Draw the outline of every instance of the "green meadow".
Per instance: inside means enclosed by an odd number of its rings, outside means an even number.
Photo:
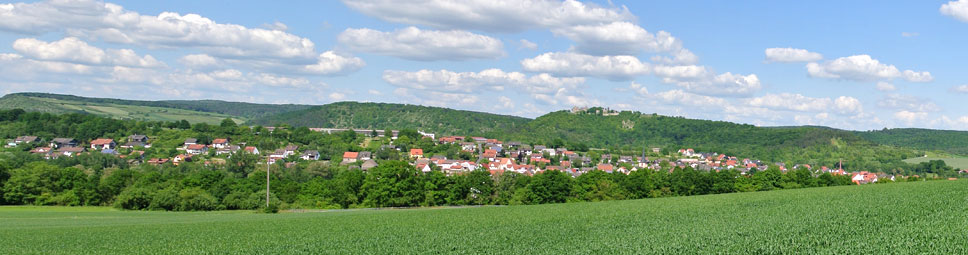
[[[150,253],[183,254],[223,253],[248,254],[348,254],[478,253],[501,254],[610,254],[618,253],[701,254],[722,253],[745,254],[886,254],[897,253],[968,254],[968,180],[865,185],[621,201],[515,206],[317,211],[264,214],[246,211],[196,212],[121,211],[109,208],[86,207],[0,207],[0,254],[131,254]]]

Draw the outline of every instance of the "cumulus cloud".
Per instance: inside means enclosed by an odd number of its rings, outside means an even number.
[[[593,55],[637,55],[643,51],[656,52],[670,52],[682,49],[682,42],[665,31],[660,31],[656,34],[650,33],[643,28],[630,22],[621,21],[606,24],[580,25],[551,29],[552,33],[559,36],[563,36],[577,43],[575,50],[581,53]]]
[[[934,112],[942,110],[939,106],[927,99],[906,95],[892,94],[886,96],[878,101],[878,106],[891,109],[900,109],[918,112]]]
[[[414,27],[409,27],[391,32],[384,32],[366,28],[356,29],[348,28],[337,37],[341,45],[345,46],[354,51],[398,57],[405,59],[424,61],[447,60],[492,59],[504,56],[503,43],[498,39],[465,31],[455,30],[444,31],[424,30]]]
[[[729,96],[746,96],[760,90],[762,86],[756,74],[744,75],[727,72],[718,75],[702,66],[689,65],[683,66],[666,66],[658,65],[653,67],[653,71],[656,76],[662,78],[663,82],[677,85],[686,89],[691,92],[704,95]]]
[[[956,86],[951,88],[951,91],[955,92],[964,93],[968,93],[968,84],[964,84],[966,85],[962,85]]]
[[[892,84],[887,82],[879,81],[881,82],[877,82],[876,87],[877,90],[886,92],[895,91],[896,89],[895,85]]]
[[[206,54],[190,54],[179,58],[178,62],[186,67],[199,69],[208,68],[212,68],[220,66],[220,61],[213,57]]]
[[[92,46],[77,38],[73,37],[68,37],[57,41],[51,42],[47,42],[31,38],[25,38],[14,41],[13,48],[24,56],[38,60],[63,62],[88,65],[120,66],[150,68],[165,67],[166,65],[149,55],[140,56],[130,49],[110,49],[106,50]]]
[[[370,16],[397,23],[424,25],[444,29],[461,29],[508,33],[514,33],[537,28],[556,28],[576,25],[599,24],[617,21],[632,21],[635,17],[626,9],[606,8],[573,0],[560,1],[554,0],[493,1],[487,0],[475,0],[455,2],[446,1],[398,0],[347,0],[343,2],[351,8]]]
[[[855,56],[843,57],[822,63],[810,63],[806,66],[809,75],[813,77],[824,78],[860,81],[866,81],[889,80],[897,78],[902,78],[911,82],[926,82],[933,81],[933,78],[929,72],[917,72],[910,70],[901,71],[893,65],[883,64],[867,55],[853,55]]]
[[[918,121],[922,121],[927,119],[928,114],[925,112],[914,112],[905,110],[894,112],[894,118],[902,121],[909,125],[911,125]]]
[[[451,94],[477,94],[492,91],[503,91],[507,89],[528,93],[533,98],[543,103],[550,104],[566,103],[572,105],[587,105],[593,102],[578,91],[578,87],[584,83],[585,78],[562,78],[543,73],[531,76],[517,72],[508,72],[498,69],[488,69],[478,72],[456,72],[445,70],[434,71],[430,70],[422,70],[414,72],[397,71],[389,70],[384,72],[383,78],[387,83],[404,89],[408,92],[414,90],[425,92]]]
[[[788,48],[769,48],[765,50],[766,61],[771,62],[782,62],[786,63],[795,62],[813,62],[818,61],[823,59],[822,55],[818,53],[808,51],[804,49]]]
[[[328,51],[319,55],[318,58],[317,63],[301,67],[301,71],[305,73],[323,75],[341,75],[357,71],[366,65],[365,61],[356,57],[342,55],[332,51]]]
[[[939,10],[943,14],[957,19],[963,22],[968,22],[968,0],[959,0],[957,1],[951,1],[942,5]]]
[[[240,25],[219,23],[196,14],[183,14],[164,12],[156,16],[139,14],[125,9],[119,5],[91,0],[79,1],[45,1],[33,3],[24,3],[4,4],[0,10],[0,30],[29,34],[40,34],[54,32],[62,32],[74,37],[97,39],[109,42],[131,44],[163,48],[179,48],[190,47],[200,49],[213,56],[231,58],[262,58],[297,62],[312,61],[315,55],[314,44],[310,40],[283,31],[257,28],[248,28]]]
[[[521,64],[524,70],[531,72],[536,72],[549,73],[558,76],[566,76],[570,77],[581,76],[589,76],[603,78],[616,81],[630,80],[637,76],[648,74],[650,67],[648,63],[644,63],[634,56],[594,56],[570,52],[552,52],[542,54],[533,58],[521,60]]]
[[[520,45],[519,49],[526,49],[533,50],[537,50],[538,46],[536,43],[530,41],[525,39],[522,39],[519,41]]]
[[[749,105],[757,107],[764,107],[774,109],[779,109],[795,111],[826,111],[831,104],[833,100],[829,98],[817,98],[807,97],[800,94],[783,93],[779,94],[769,94],[759,97],[752,98],[748,103]]]

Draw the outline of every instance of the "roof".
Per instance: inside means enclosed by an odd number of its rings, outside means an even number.
[[[371,159],[364,162],[361,166],[361,168],[365,170],[368,169],[378,166],[378,165],[375,161]]]
[[[358,157],[358,152],[344,152],[343,157],[344,159],[349,158],[354,158],[354,159]]]
[[[206,148],[206,146],[201,144],[192,144],[188,146],[187,149],[192,150],[200,150]]]
[[[131,135],[127,138],[134,140],[138,140],[147,139],[147,136],[145,135]]]
[[[115,141],[112,139],[100,138],[92,141],[91,142],[92,145],[104,145],[113,143]]]
[[[214,144],[223,144],[228,143],[228,139],[222,138],[217,138],[219,139],[215,139],[211,142]]]
[[[410,152],[411,155],[423,155],[423,150],[421,149],[411,149]]]
[[[75,142],[76,140],[72,138],[54,138],[52,141],[52,142],[60,144]]]
[[[184,143],[187,144],[194,144],[198,142],[199,141],[195,138],[189,138],[185,139]]]

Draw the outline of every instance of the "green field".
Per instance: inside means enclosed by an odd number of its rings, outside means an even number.
[[[57,113],[83,112],[118,119],[130,119],[154,121],[173,121],[186,120],[192,123],[200,123],[219,124],[224,118],[232,118],[238,123],[243,123],[246,119],[224,114],[196,111],[183,109],[149,106],[86,102],[63,100],[50,98],[18,96],[4,99],[0,104],[0,108],[5,109],[21,108],[44,112]]]
[[[877,185],[852,186],[624,201],[496,207],[364,210],[268,214],[245,212],[205,212],[193,213],[118,211],[102,208],[0,207],[0,254],[174,253],[179,254],[220,253],[262,254],[291,253],[358,253],[377,254],[396,253],[599,254],[630,253],[702,253],[776,254],[784,253],[882,254],[897,253],[968,254],[968,181],[934,181]]]
[[[968,158],[960,157],[949,157],[945,158],[929,157],[918,157],[914,158],[905,159],[904,162],[913,164],[917,164],[923,162],[927,162],[933,160],[943,160],[949,166],[951,166],[957,169],[968,169]]]

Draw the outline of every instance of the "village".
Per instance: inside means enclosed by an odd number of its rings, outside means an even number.
[[[456,159],[437,154],[425,154],[423,149],[413,148],[405,151],[393,145],[399,131],[394,130],[390,135],[391,144],[379,148],[399,151],[412,166],[423,172],[440,171],[448,175],[457,175],[479,170],[489,171],[493,176],[511,172],[530,176],[546,171],[560,171],[575,177],[596,170],[611,173],[629,174],[635,171],[672,171],[677,168],[691,168],[704,171],[736,170],[745,175],[755,171],[765,171],[772,165],[784,172],[793,169],[807,169],[816,176],[826,173],[836,176],[848,175],[855,184],[875,183],[879,180],[895,180],[895,175],[865,171],[847,171],[839,167],[815,166],[804,164],[788,166],[783,163],[770,163],[755,159],[742,158],[714,152],[698,152],[690,148],[681,149],[668,155],[661,155],[662,149],[655,147],[645,149],[638,155],[580,152],[571,151],[566,148],[553,148],[542,145],[532,145],[514,141],[508,142],[482,137],[448,136],[437,138],[432,133],[418,132],[425,139],[431,139],[437,145],[459,146],[461,152],[475,155],[470,159]],[[208,165],[225,163],[225,159],[240,152],[260,156],[260,162],[272,164],[289,159],[284,165],[288,167],[299,161],[320,161],[320,153],[315,150],[300,150],[299,146],[291,145],[264,153],[254,146],[247,146],[245,142],[234,143],[230,138],[217,138],[206,144],[199,143],[198,139],[188,137],[176,150],[181,153],[171,158],[143,158],[143,149],[152,147],[151,138],[145,135],[134,134],[127,137],[123,144],[109,138],[100,138],[84,143],[72,138],[54,138],[46,142],[36,136],[21,136],[7,142],[7,147],[30,146],[30,152],[48,159],[73,156],[84,153],[98,153],[120,157],[133,164],[165,165],[169,163],[176,166],[185,162],[195,162]],[[380,165],[373,151],[345,151],[341,158],[334,158],[330,161],[346,166],[350,169],[367,170]],[[385,137],[386,133],[382,130],[354,129],[312,128],[312,131],[330,134],[352,131],[358,134],[375,138]]]

